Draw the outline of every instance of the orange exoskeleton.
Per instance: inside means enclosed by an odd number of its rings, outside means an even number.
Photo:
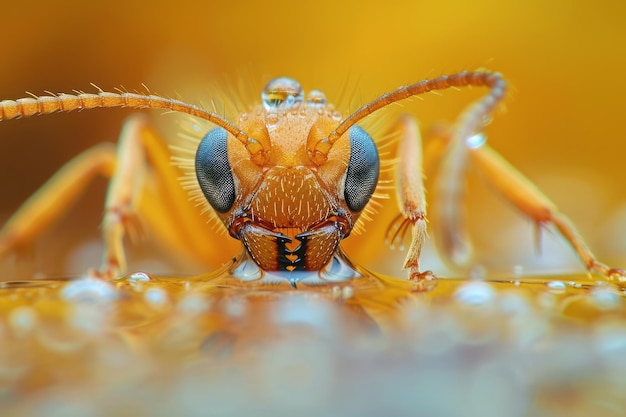
[[[97,92],[43,96],[0,102],[0,120],[79,109],[106,107],[155,108],[185,113],[207,120],[215,125],[200,141],[193,163],[197,194],[206,200],[232,237],[241,241],[247,254],[262,271],[321,271],[341,256],[338,244],[352,232],[379,183],[380,160],[375,142],[357,123],[370,114],[395,102],[431,91],[464,86],[484,86],[489,89],[485,96],[467,107],[452,127],[439,135],[440,146],[423,156],[419,131],[410,116],[399,120],[401,133],[396,181],[401,212],[387,234],[396,242],[411,228],[412,236],[404,266],[412,280],[434,279],[431,272],[421,270],[419,260],[426,233],[426,210],[421,167],[423,158],[440,163],[439,178],[436,185],[439,197],[437,204],[439,246],[446,257],[457,263],[467,260],[467,248],[459,213],[461,189],[468,160],[509,200],[538,224],[552,223],[571,244],[589,271],[596,271],[605,276],[624,275],[622,270],[609,268],[596,259],[572,225],[543,194],[485,144],[481,133],[485,123],[505,95],[507,86],[500,74],[481,70],[443,76],[400,88],[361,107],[345,119],[327,102],[324,94],[316,90],[305,93],[296,81],[288,78],[276,78],[265,87],[260,104],[240,116],[236,125],[217,114],[180,101],[149,94]],[[104,264],[99,274],[116,277],[125,267],[122,241],[124,234],[132,230],[132,195],[137,192],[131,185],[142,152],[163,154],[162,146],[137,137],[146,136],[145,121],[133,119],[122,133],[107,199],[103,230],[105,246]],[[54,215],[25,206],[12,217],[0,233],[0,255],[28,242]],[[75,188],[70,179],[60,178],[38,202]],[[84,157],[86,166],[111,165],[104,152],[98,152],[95,158]],[[287,278],[294,286],[297,280]]]
[[[219,127],[209,132],[201,142],[196,155],[196,172],[198,181],[206,199],[218,214],[233,237],[240,239],[256,263],[264,270],[320,270],[327,265],[342,239],[348,236],[377,186],[380,165],[377,149],[371,137],[361,128],[354,126],[327,151],[315,150],[316,145],[329,135],[337,125],[335,112],[328,110],[322,94],[314,90],[305,101],[303,91],[295,81],[284,77],[271,82],[263,92],[263,106],[243,118],[239,127],[253,140],[245,143],[229,140],[227,131]],[[324,160],[316,163],[315,158]]]

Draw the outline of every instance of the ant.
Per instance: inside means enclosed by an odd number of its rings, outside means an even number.
[[[401,132],[395,178],[400,212],[386,232],[391,244],[401,241],[410,228],[411,236],[404,265],[409,279],[418,282],[435,280],[434,274],[420,268],[420,254],[427,235],[427,216],[422,169],[422,161],[439,163],[439,174],[436,182],[437,204],[431,209],[437,213],[441,249],[447,258],[460,265],[469,259],[469,250],[460,219],[463,179],[469,162],[508,200],[539,225],[553,224],[571,245],[588,271],[609,277],[626,275],[623,270],[609,267],[597,260],[571,222],[539,190],[485,143],[483,127],[507,92],[507,83],[499,73],[480,70],[445,75],[399,88],[364,105],[345,118],[329,103],[322,91],[312,90],[306,95],[298,82],[289,78],[275,78],[263,90],[260,104],[241,114],[236,124],[215,113],[182,101],[149,94],[98,91],[94,93],[52,94],[0,102],[0,120],[85,109],[117,107],[163,109],[183,113],[206,120],[215,126],[200,141],[193,157],[178,159],[178,165],[189,173],[183,187],[193,190],[194,198],[207,206],[206,211],[221,221],[231,237],[242,242],[245,257],[262,272],[286,271],[287,276],[295,276],[300,271],[325,271],[331,264],[346,260],[339,246],[367,215],[371,200],[379,196],[381,163],[376,142],[357,122],[395,102],[432,91],[469,86],[488,88],[485,95],[465,108],[453,125],[436,136],[439,145],[422,150],[419,128],[413,118],[406,116],[396,122]],[[27,244],[64,209],[67,196],[79,192],[88,177],[97,171],[110,171],[111,178],[106,199],[102,230],[105,249],[103,264],[96,275],[113,279],[126,270],[123,236],[136,233],[139,214],[133,203],[142,185],[138,180],[147,155],[154,165],[154,178],[175,195],[153,206],[150,225],[175,225],[190,216],[190,204],[180,196],[181,189],[165,143],[142,116],[131,116],[125,124],[116,150],[103,146],[96,147],[79,156],[49,182],[7,222],[0,232],[0,256]],[[298,279],[288,278],[294,287]]]

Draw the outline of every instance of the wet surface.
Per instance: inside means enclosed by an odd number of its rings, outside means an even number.
[[[110,283],[92,278],[6,282],[0,287],[0,407],[1,415],[91,416],[252,415],[407,415],[468,416],[621,416],[626,405],[626,313],[623,290],[618,283],[593,280],[585,276],[487,278],[483,280],[440,279],[433,292],[418,292],[414,283],[404,280],[377,276],[359,269],[360,277],[333,283],[298,284],[295,290],[288,281],[256,284],[235,279],[227,270],[203,276],[166,278],[139,272]]]

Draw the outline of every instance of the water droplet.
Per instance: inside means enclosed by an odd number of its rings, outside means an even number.
[[[142,272],[137,272],[128,276],[127,280],[131,282],[146,282],[151,281],[151,277],[146,273]]]
[[[162,307],[166,305],[168,300],[168,296],[165,290],[159,287],[150,288],[144,292],[144,300],[149,304],[154,307]]]
[[[290,108],[304,100],[304,93],[299,83],[291,78],[283,77],[281,78],[276,78],[268,83],[262,93],[262,100],[264,105],[267,110],[275,109],[279,107],[285,109]]]
[[[609,287],[596,287],[591,290],[591,298],[598,309],[607,311],[608,310],[612,310],[618,308],[620,305],[622,300],[620,294],[613,289]]]
[[[326,104],[326,97],[324,93],[319,90],[311,90],[308,94],[307,100],[307,104],[308,104],[312,107],[324,107]]]
[[[331,114],[331,118],[336,121],[340,121],[342,120],[342,116],[341,112],[337,111],[333,111]]]
[[[472,149],[476,149],[481,147],[485,144],[487,140],[485,135],[483,133],[479,133],[469,137],[466,141],[468,148]]]
[[[240,123],[241,122],[244,122],[248,120],[249,117],[247,113],[242,113],[239,118]]]
[[[566,284],[561,281],[551,281],[546,284],[550,291],[554,293],[561,293],[565,292],[567,288]]]
[[[105,325],[108,318],[107,309],[103,309],[93,305],[83,303],[76,305],[68,319],[68,323],[75,328],[89,334],[96,334],[105,329]]]
[[[348,264],[337,256],[333,256],[333,257],[329,263],[324,269],[319,272],[319,276],[322,280],[335,282],[339,282],[348,280],[357,277],[359,274]]]
[[[38,318],[36,310],[31,307],[27,306],[20,306],[13,309],[9,314],[8,318],[8,322],[14,331],[20,335],[23,335],[30,332],[37,324]]]
[[[271,112],[267,114],[265,118],[266,126],[269,129],[274,128],[278,127],[277,126],[280,122],[280,118],[278,114],[274,112]]]
[[[232,274],[234,277],[246,282],[258,280],[263,278],[263,272],[256,263],[249,259],[243,259],[232,272]]]
[[[73,281],[72,281],[65,285],[61,292],[61,296],[66,300],[75,302],[96,303],[103,303],[112,302],[116,300],[118,296],[116,289],[110,284],[100,279],[88,277]]]
[[[472,281],[464,284],[456,291],[455,296],[458,301],[464,304],[476,306],[484,305],[493,301],[495,297],[496,293],[492,286],[484,282],[478,281]]]

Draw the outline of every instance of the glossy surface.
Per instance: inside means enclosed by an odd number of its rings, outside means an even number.
[[[442,416],[617,416],[626,404],[622,391],[626,388],[626,308],[622,289],[575,276],[471,280],[441,280],[433,292],[414,292],[413,284],[403,280],[374,276],[360,269],[361,278],[335,284],[315,285],[263,284],[245,283],[225,271],[196,278],[161,278],[138,272],[111,283],[91,279],[6,282],[0,289],[0,410],[3,415],[132,416],[205,415],[208,411],[233,415],[315,415],[333,413],[337,415],[413,415],[417,412]]]

